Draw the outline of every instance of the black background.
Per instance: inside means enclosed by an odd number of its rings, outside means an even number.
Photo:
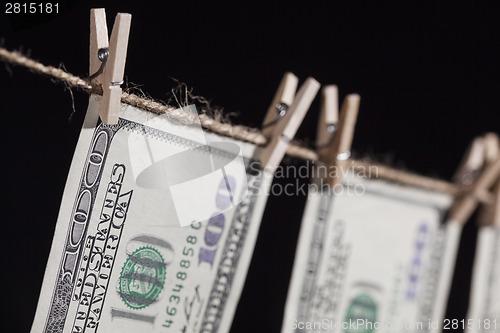
[[[45,64],[58,66],[61,62],[70,73],[88,76],[89,12],[91,7],[106,7],[109,31],[117,12],[130,12],[133,16],[125,73],[128,81],[138,84],[154,98],[165,100],[176,78],[194,88],[194,93],[209,98],[227,112],[239,112],[234,122],[259,127],[284,71],[292,71],[303,81],[310,75],[323,84],[338,84],[341,97],[354,92],[361,94],[361,106],[353,147],[359,156],[369,156],[427,175],[450,179],[465,149],[474,136],[490,131],[499,132],[499,6],[472,4],[458,7],[409,4],[377,5],[317,5],[310,2],[307,6],[261,4],[233,6],[210,2],[202,6],[180,1],[164,1],[157,3],[122,1],[111,4],[95,1],[66,1],[60,2],[60,14],[4,15],[5,7],[1,8],[0,29],[3,47],[20,50]],[[2,291],[8,312],[2,315],[19,332],[29,331],[34,314],[65,182],[87,104],[87,94],[74,90],[76,113],[69,122],[72,109],[70,93],[61,85],[17,67],[2,65],[0,69],[2,136]],[[232,332],[279,332],[305,197],[271,196],[268,202],[245,287],[234,318]],[[475,246],[476,229],[472,218],[465,228],[446,318],[463,319],[467,307],[471,265]],[[319,105],[316,100],[295,138],[314,141]]]

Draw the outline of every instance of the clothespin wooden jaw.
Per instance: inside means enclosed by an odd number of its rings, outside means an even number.
[[[103,58],[105,53],[109,48],[108,33],[106,21],[106,16],[104,7],[97,9],[91,9],[90,30],[90,34],[89,75],[93,75],[94,73],[98,73],[103,63]],[[102,75],[98,75],[93,79],[102,86]],[[98,58],[101,53],[101,59]]]
[[[497,182],[493,189],[493,200],[491,204],[491,221],[490,223],[497,228],[500,228],[500,181],[497,181]]]
[[[449,217],[461,224],[465,223],[478,205],[478,198],[486,192],[493,185],[500,175],[500,157],[497,160],[486,167],[478,177],[466,194],[460,198],[458,198],[450,209]]]
[[[338,89],[336,85],[327,85],[322,90],[322,94],[320,114],[317,130],[316,145],[316,151],[320,161],[324,161],[327,157],[328,149],[329,145],[333,142],[334,134],[338,125],[338,116],[339,112],[338,101]]]
[[[131,14],[121,13],[117,14],[108,47],[106,18],[104,9],[91,9],[90,57],[90,65],[89,70],[90,74],[95,73],[97,82],[102,83],[103,96],[99,108],[99,113],[102,121],[106,124],[112,125],[118,122],[122,90],[120,86],[123,82],[125,64],[131,20]],[[100,51],[108,48],[107,56],[102,59],[98,57]],[[100,66],[104,64],[102,74],[99,73]]]
[[[467,161],[473,159],[469,156],[475,155],[477,156],[482,155],[482,162],[485,166],[477,177],[470,186],[467,186],[467,190],[464,195],[456,199],[449,212],[449,218],[461,224],[465,223],[476,208],[480,197],[484,196],[499,178],[500,174],[500,156],[497,156],[494,160],[486,161],[489,163],[484,163],[485,151],[485,145],[484,141],[476,141],[481,143],[480,145],[475,143],[477,138],[472,144],[464,160],[463,166],[459,170],[456,175],[455,179],[462,179],[458,175],[463,175],[467,165],[475,165],[473,164],[479,165],[477,161],[473,163],[467,163]],[[476,150],[482,150],[482,154],[474,151]]]
[[[271,138],[274,129],[279,120],[284,116],[290,107],[294,100],[298,84],[298,78],[292,73],[286,72],[283,77],[265,117],[262,124],[262,133],[267,139]]]
[[[262,151],[260,155],[260,160],[263,168],[269,171],[274,172],[279,165],[282,159],[285,154],[289,144],[295,135],[319,89],[320,85],[314,78],[308,78],[299,90],[288,110],[284,116],[277,122],[272,132],[272,135],[267,145]]]
[[[494,162],[500,155],[500,140],[497,134],[493,133],[486,133],[483,138],[484,146],[484,159],[487,164]]]
[[[469,146],[460,163],[458,168],[453,177],[453,182],[460,186],[468,186],[472,184],[474,180],[477,176],[484,164],[485,158],[485,148],[484,141],[482,137],[476,137]]]
[[[345,168],[347,161],[351,154],[350,151],[354,134],[355,124],[356,124],[360,101],[360,96],[356,94],[347,95],[342,105],[338,127],[333,142],[327,147],[324,159],[322,160],[326,165],[341,169]],[[337,176],[326,180],[332,189],[335,185],[342,184],[343,180],[339,177],[344,173],[339,171],[334,173]]]
[[[477,220],[479,225],[493,225],[500,228],[500,177],[492,188],[491,199],[489,203],[483,203]],[[493,133],[488,133],[483,136],[484,148],[484,155],[485,165],[489,165],[495,162],[500,156],[500,145],[498,136]]]

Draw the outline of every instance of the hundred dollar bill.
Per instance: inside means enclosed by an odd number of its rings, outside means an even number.
[[[285,310],[282,332],[370,332],[437,331],[442,328],[442,319],[449,291],[461,226],[454,222],[442,223],[443,217],[451,202],[451,196],[398,185],[378,180],[369,180],[350,176],[345,186],[334,191],[310,192],[303,218]]]
[[[253,160],[256,146],[202,132],[200,127],[178,124],[163,115],[156,115],[122,104],[118,124],[110,126],[98,122],[98,97],[91,96],[88,110],[72,162],[61,205],[54,237],[31,332],[225,332],[229,330],[251,258],[272,177]]]
[[[471,333],[476,332],[500,332],[500,300],[498,296],[500,293],[500,228],[493,226],[485,226],[480,228],[478,235],[474,267],[471,287],[470,304],[468,312],[467,321],[464,325],[467,332]]]

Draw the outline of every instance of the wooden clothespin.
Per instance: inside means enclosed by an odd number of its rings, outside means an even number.
[[[484,148],[484,159],[486,164],[489,164],[495,161],[500,155],[500,141],[498,135],[494,133],[487,133],[483,136]]]
[[[338,116],[339,112],[338,101],[338,89],[336,85],[327,85],[322,90],[322,94],[320,114],[317,130],[316,145],[316,151],[320,161],[324,161],[327,157],[328,149],[329,145],[333,142],[334,134],[338,125]]]
[[[360,101],[360,96],[356,94],[351,94],[346,96],[343,102],[336,132],[333,140],[320,154],[321,161],[328,166],[333,166],[339,170],[344,169],[351,154],[350,151],[354,134],[355,124],[356,124]],[[326,181],[332,188],[339,184],[342,184],[343,181],[340,176],[344,173],[342,172],[335,172],[336,177],[326,179]],[[334,107],[330,106],[331,110],[326,113],[333,113]],[[327,121],[320,119],[320,124]],[[322,118],[327,119],[322,114]],[[322,130],[326,129],[323,125]],[[333,95],[330,99],[333,100]]]
[[[467,149],[453,177],[453,182],[459,186],[467,186],[471,185],[478,175],[480,171],[484,164],[485,158],[485,150],[484,141],[482,137],[476,137],[471,143]]]
[[[263,168],[272,172],[276,170],[285,154],[289,144],[295,135],[319,89],[320,85],[314,78],[308,78],[300,88],[287,111],[275,125],[268,143],[262,151],[260,155],[260,160]],[[274,106],[274,100],[270,108]],[[286,87],[289,87],[288,82]],[[277,95],[279,95],[279,88]]]
[[[102,122],[111,125],[118,123],[119,114],[122,90],[120,86],[123,82],[124,72],[128,42],[131,20],[131,14],[123,13],[118,13],[116,17],[110,39],[108,44],[108,34],[105,10],[102,8],[98,9],[91,9],[90,51],[90,59],[89,72],[91,75],[91,79],[95,79],[102,85],[103,95],[99,108],[99,112]]]
[[[499,178],[500,174],[500,157],[497,157],[495,160],[485,166],[481,172],[473,182],[467,189],[462,196],[456,199],[449,212],[449,218],[461,224],[465,223],[476,208],[479,202],[479,198],[484,197],[487,192]],[[484,155],[484,149],[483,151],[483,157]]]
[[[497,228],[500,228],[500,180],[497,180],[497,182],[494,186],[493,190],[492,191],[493,196],[493,200],[490,204],[490,212],[491,210],[489,223]]]
[[[490,202],[483,204],[479,213],[477,222],[479,226],[494,225],[500,228],[500,179],[497,180],[493,188]],[[486,166],[491,164],[500,157],[500,148],[499,139],[497,135],[493,133],[488,133],[483,137],[484,147],[484,158]]]
[[[265,117],[262,126],[262,133],[267,139],[271,138],[274,129],[279,120],[286,114],[294,99],[298,84],[298,78],[292,73],[286,72],[283,77]]]

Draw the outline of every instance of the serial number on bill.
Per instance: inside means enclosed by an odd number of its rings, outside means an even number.
[[[32,2],[30,3],[5,3],[5,14],[59,14],[59,3],[42,3]]]

